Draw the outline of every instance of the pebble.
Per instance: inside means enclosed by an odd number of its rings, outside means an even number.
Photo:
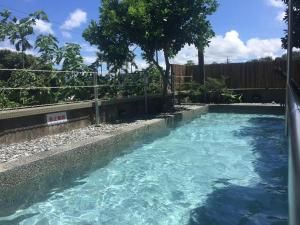
[[[18,143],[8,144],[0,144],[0,164],[10,161],[19,159],[21,157],[27,157],[35,154],[40,152],[51,151],[51,149],[64,146],[73,143],[78,142],[94,137],[104,134],[112,133],[123,129],[124,128],[145,122],[145,119],[141,120],[127,121],[124,122],[111,124],[101,124],[97,127],[91,126],[62,133],[48,136]],[[183,111],[187,109],[182,107],[177,109],[177,111]],[[186,107],[189,109],[193,108],[193,106]]]
[[[15,160],[21,157],[21,156],[25,157],[41,152],[48,151],[52,149],[73,143],[82,141],[92,137],[98,136],[102,134],[108,134],[122,129],[129,126],[136,124],[142,123],[143,120],[137,120],[133,122],[128,122],[116,124],[100,124],[100,127],[91,126],[62,133],[54,135],[46,136],[44,137],[18,143],[8,144],[0,144],[0,163],[9,162],[7,161]]]

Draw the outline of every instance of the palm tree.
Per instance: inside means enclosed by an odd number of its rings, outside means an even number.
[[[5,39],[8,35],[10,30],[9,28],[10,24],[9,25],[8,21],[11,15],[11,12],[7,10],[2,10],[4,11],[0,12],[0,41],[4,41]]]
[[[25,65],[24,59],[25,55],[25,51],[32,48],[32,46],[28,39],[28,37],[32,35],[34,32],[33,26],[35,25],[37,20],[49,21],[48,20],[48,18],[46,14],[42,11],[36,11],[35,13],[31,14],[27,17],[23,18],[19,20],[15,17],[13,19],[11,23],[11,30],[9,33],[9,38],[10,42],[14,45],[17,51],[21,51],[22,55],[22,59],[23,69]]]
[[[47,35],[39,35],[36,40],[35,43],[35,49],[39,48],[38,52],[40,53],[40,57],[42,61],[42,63],[51,64],[51,65],[55,63],[57,60],[59,52],[58,54],[59,47],[58,46],[58,42],[57,38],[50,34]]]

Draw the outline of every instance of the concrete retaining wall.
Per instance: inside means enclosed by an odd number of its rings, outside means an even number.
[[[67,104],[42,107],[5,111],[0,111],[0,143],[4,143],[8,144],[36,138],[48,135],[56,134],[62,132],[88,126],[95,122],[95,110],[93,102],[83,102],[81,103]],[[121,118],[137,116],[145,113],[144,101],[144,97],[133,97],[131,98],[107,101],[99,101],[100,109],[100,118],[101,122],[107,122],[114,121]],[[68,122],[60,125],[49,126],[47,123],[46,114],[55,113],[57,112],[66,112],[68,120]],[[153,95],[148,97],[148,109],[150,114],[160,113],[162,110],[162,96],[158,95]]]

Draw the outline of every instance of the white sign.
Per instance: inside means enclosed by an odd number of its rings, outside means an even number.
[[[47,114],[47,124],[50,125],[55,125],[65,123],[69,120],[67,120],[67,116],[66,112],[61,112],[57,113]]]

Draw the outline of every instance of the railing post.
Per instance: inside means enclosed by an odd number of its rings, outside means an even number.
[[[293,22],[293,17],[292,19],[293,13],[292,14],[293,8],[293,0],[289,0],[288,5],[288,37],[287,56],[287,70],[286,97],[286,120],[285,129],[287,136],[288,134],[288,118],[289,114],[288,103],[288,94],[291,77],[292,69],[292,58],[293,40],[292,36]]]
[[[99,106],[98,97],[98,91],[97,80],[98,72],[94,72],[93,74],[93,78],[94,92],[94,96],[95,112],[95,125],[98,126],[99,126],[100,122]]]
[[[144,80],[144,96],[145,100],[144,98],[145,102],[145,114],[148,114],[148,77],[146,72],[143,72]]]

